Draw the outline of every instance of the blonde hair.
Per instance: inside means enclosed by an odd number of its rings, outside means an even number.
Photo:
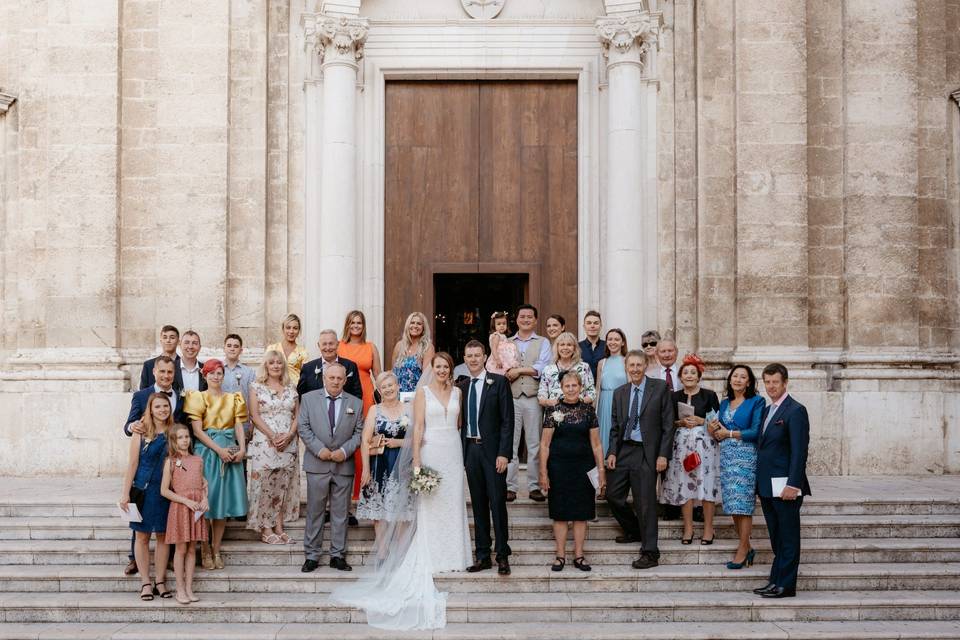
[[[407,355],[413,343],[409,335],[409,330],[411,322],[416,318],[420,319],[423,325],[423,332],[418,344],[418,350],[416,356],[423,367],[423,357],[427,350],[431,345],[431,341],[430,328],[425,315],[420,312],[413,312],[405,320],[400,341],[401,348],[394,365],[399,365]]]
[[[179,423],[174,423],[169,429],[167,433],[168,447],[168,457],[173,458],[179,458],[181,454],[180,453],[176,443],[177,433],[182,430],[186,430],[192,435],[192,429],[186,425]],[[193,442],[191,436],[191,442],[189,446],[187,455],[193,455]]]
[[[284,387],[288,386],[290,382],[289,377],[287,361],[282,351],[270,349],[264,353],[263,360],[257,371],[255,381],[262,384],[267,382],[269,378],[269,374],[266,366],[274,359],[279,359],[283,366],[281,378],[281,383]]]
[[[570,340],[574,346],[574,352],[572,358],[572,364],[575,365],[582,361],[581,353],[579,348],[579,344],[574,334],[570,332],[563,332],[557,336],[552,346],[552,353],[553,363],[557,363],[559,359],[558,347],[561,341]]]
[[[302,323],[298,315],[290,313],[282,320],[281,325],[281,335],[285,328],[286,324],[292,321],[296,321],[298,328],[298,332],[302,332]]]
[[[363,330],[360,336],[361,343],[366,343],[367,339],[367,322],[364,313],[360,310],[351,310],[346,316],[342,334],[341,341],[345,343],[349,343],[351,339],[350,330],[350,324],[352,323],[353,319],[359,317],[363,324]]]
[[[391,378],[396,382],[398,382],[397,376],[393,372],[393,371],[388,369],[388,370],[383,371],[376,377],[375,382],[375,387],[379,390],[383,382]]]

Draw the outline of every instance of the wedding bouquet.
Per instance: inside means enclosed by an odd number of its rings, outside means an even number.
[[[428,467],[420,467],[414,471],[409,487],[412,492],[419,495],[432,493],[440,484],[441,476],[438,472]]]

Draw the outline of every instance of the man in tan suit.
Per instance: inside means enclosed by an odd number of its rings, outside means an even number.
[[[540,374],[550,361],[551,349],[549,340],[536,334],[534,330],[537,322],[538,313],[535,306],[528,304],[519,305],[516,316],[519,331],[510,339],[517,345],[521,358],[520,366],[508,369],[505,375],[510,384],[514,405],[514,420],[513,457],[508,467],[507,484],[507,501],[512,503],[516,498],[518,489],[517,474],[519,463],[518,455],[521,433],[524,434],[527,451],[527,472],[530,498],[536,501],[544,501],[545,497],[539,487],[539,467],[538,456],[542,417],[542,411],[537,398]]]

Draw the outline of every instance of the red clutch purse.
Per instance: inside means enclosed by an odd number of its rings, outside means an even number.
[[[688,473],[694,470],[699,467],[702,461],[700,455],[696,452],[692,452],[686,456],[683,460],[683,464],[684,470]]]

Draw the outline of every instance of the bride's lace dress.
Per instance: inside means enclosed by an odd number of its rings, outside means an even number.
[[[424,435],[421,451],[421,464],[437,471],[442,478],[435,492],[416,498],[415,518],[411,521],[409,512],[393,521],[376,545],[384,550],[374,576],[335,591],[332,597],[335,602],[365,609],[369,625],[391,630],[443,628],[446,622],[446,593],[437,592],[433,579],[435,573],[464,570],[472,561],[464,488],[464,473],[462,447],[457,426],[460,407],[459,389],[453,388],[445,408],[428,387],[424,387],[425,405]],[[409,478],[409,469],[395,469],[394,489],[402,491]],[[409,455],[397,461],[397,466],[410,464]],[[397,514],[405,513],[405,509],[395,508]]]

